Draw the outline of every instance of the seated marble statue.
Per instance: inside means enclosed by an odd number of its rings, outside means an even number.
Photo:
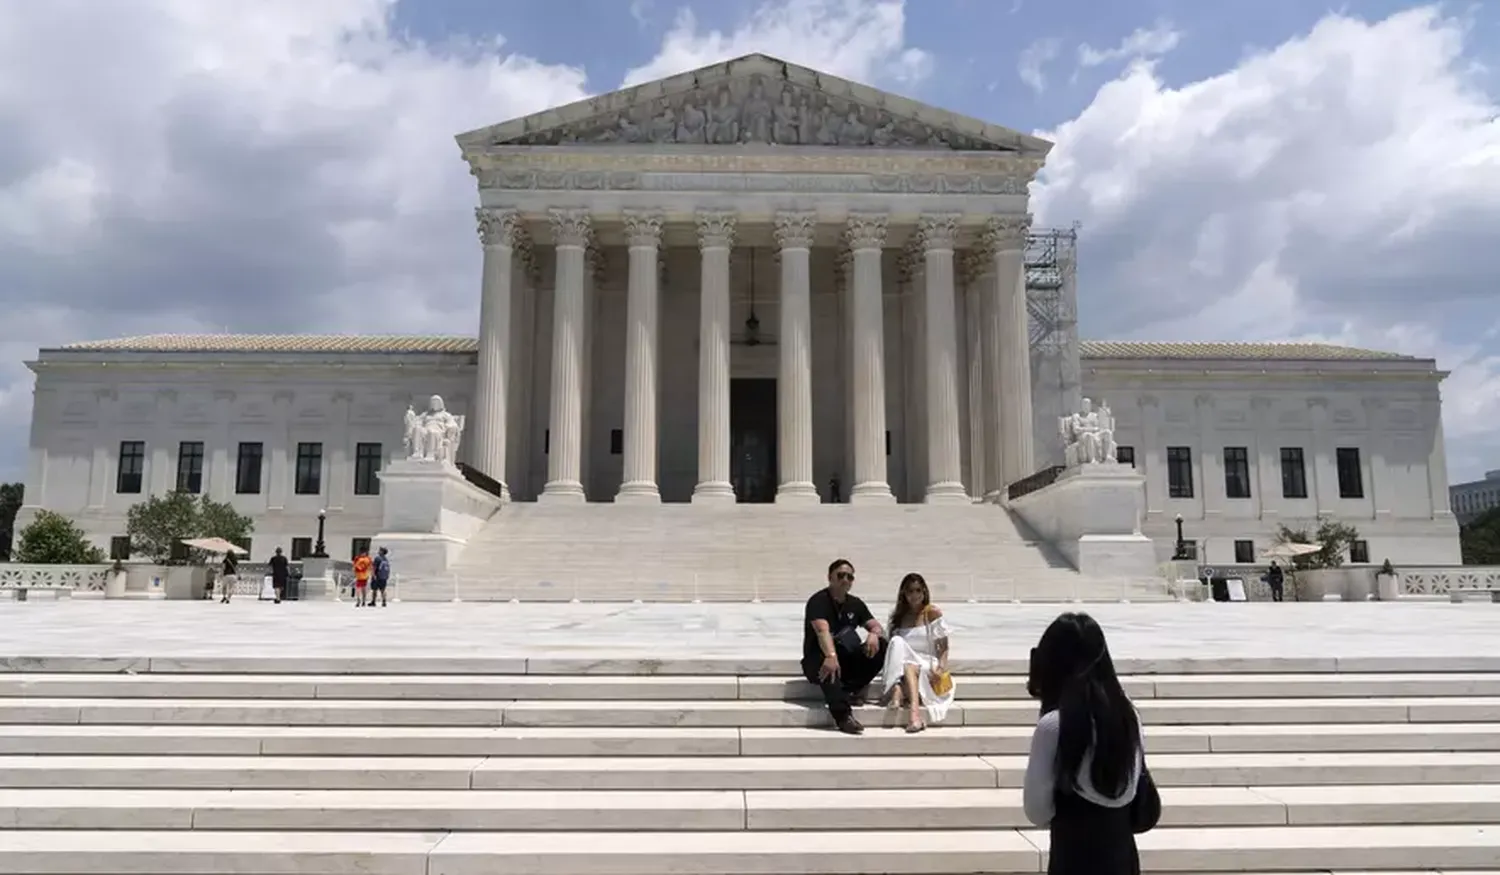
[[[456,464],[465,418],[449,413],[441,396],[435,395],[430,397],[427,411],[418,415],[410,405],[405,415],[405,430],[404,445],[409,459],[435,461],[450,465]]]

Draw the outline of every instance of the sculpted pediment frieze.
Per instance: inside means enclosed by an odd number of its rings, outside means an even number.
[[[460,136],[463,147],[619,144],[655,144],[725,146],[742,144],[909,149],[938,149],[1021,154],[1042,157],[1051,145],[1036,138],[973,120],[759,54],[609,94]]]

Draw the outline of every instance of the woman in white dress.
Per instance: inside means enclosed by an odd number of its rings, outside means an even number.
[[[942,722],[954,699],[955,685],[948,671],[950,631],[939,609],[931,603],[928,586],[921,574],[911,573],[903,577],[888,627],[890,637],[883,674],[885,696],[893,709],[909,708],[908,733],[916,733],[926,728],[922,713],[923,706],[934,723]]]

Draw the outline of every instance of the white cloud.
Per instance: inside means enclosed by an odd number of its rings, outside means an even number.
[[[1046,82],[1044,69],[1048,63],[1056,58],[1061,46],[1060,41],[1054,38],[1046,38],[1033,41],[1018,56],[1017,72],[1020,79],[1038,95],[1046,90]]]
[[[730,32],[700,31],[695,15],[684,7],[653,60],[627,71],[625,85],[639,84],[756,52],[765,52],[791,62],[856,81],[913,83],[930,74],[933,61],[928,52],[905,45],[905,9],[903,0],[773,0],[762,5]]]
[[[1437,358],[1453,374],[1443,387],[1453,476],[1472,476],[1500,457],[1500,436],[1492,428],[1500,413],[1500,303],[1495,276],[1500,275],[1500,133],[1496,102],[1472,76],[1476,61],[1465,53],[1465,25],[1432,9],[1417,9],[1374,22],[1330,14],[1305,35],[1245,59],[1228,72],[1176,88],[1163,83],[1150,62],[1135,61],[1076,118],[1045,134],[1058,143],[1033,194],[1040,219],[1050,224],[1080,220],[1084,333],[1171,339],[1271,339],[1313,336]]]
[[[1167,54],[1178,46],[1182,34],[1167,22],[1159,22],[1150,28],[1138,28],[1126,37],[1115,47],[1103,50],[1095,49],[1085,43],[1078,47],[1078,62],[1081,67],[1094,67],[1118,61],[1157,57]]]
[[[575,100],[616,83],[589,83],[577,66],[544,63],[492,36],[429,47],[392,28],[395,0],[263,0],[239,5],[191,0],[138,0],[128,3],[54,0],[0,5],[0,308],[0,479],[14,479],[22,468],[32,375],[21,365],[41,345],[151,331],[472,331],[480,252],[473,227],[474,184],[452,141],[453,134]],[[756,12],[730,34],[699,33],[690,18],[679,20],[655,58],[633,76],[672,73],[762,49],[854,78],[911,81],[925,74],[931,59],[904,44],[902,4],[891,0],[780,0]]]

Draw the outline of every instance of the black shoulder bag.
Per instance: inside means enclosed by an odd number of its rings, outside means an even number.
[[[1137,784],[1136,793],[1129,807],[1129,815],[1133,832],[1139,834],[1148,832],[1157,826],[1161,816],[1161,801],[1158,789],[1143,758],[1141,774]]]

